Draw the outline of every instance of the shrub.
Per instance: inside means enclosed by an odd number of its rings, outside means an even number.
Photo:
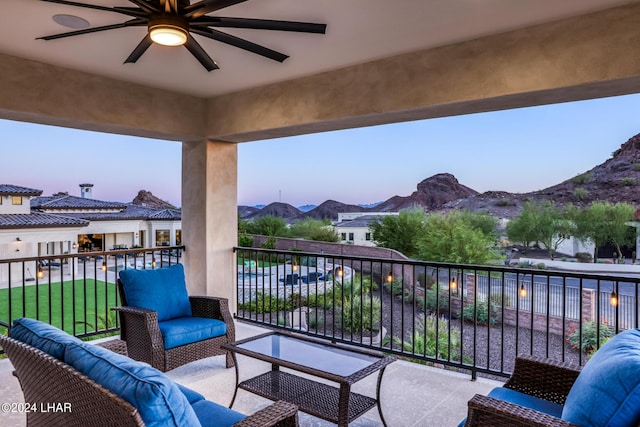
[[[607,323],[600,323],[598,332],[598,324],[594,321],[585,321],[582,325],[582,333],[580,333],[580,329],[576,327],[572,327],[567,332],[569,337],[565,340],[575,349],[579,349],[589,355],[591,355],[610,338],[614,335],[614,330]]]
[[[431,315],[427,316],[420,315],[416,319],[416,326],[414,332],[406,342],[394,336],[393,340],[394,344],[401,346],[403,350],[418,355],[450,360],[460,360],[460,354],[461,337],[459,329],[452,327],[450,329],[448,320]],[[451,348],[451,354],[448,352]]]
[[[482,325],[486,325],[488,324],[492,326],[496,324],[499,314],[498,308],[492,303],[490,304],[486,302],[479,302],[476,304],[470,304],[465,306],[463,310],[463,319],[472,322],[474,321],[474,313],[477,324]]]
[[[502,306],[504,300],[504,307],[508,307],[512,305],[510,295],[506,294],[499,293],[497,294],[492,294],[490,298],[491,303],[496,306]]]
[[[238,303],[238,308],[260,314],[265,313],[273,313],[282,310],[291,310],[291,301],[286,301],[270,294],[265,294],[258,292],[256,295],[255,299],[245,303]]]
[[[572,180],[572,182],[577,185],[585,184],[586,183],[590,181],[592,177],[590,172],[586,172],[575,176]]]
[[[638,171],[640,171],[640,163],[634,163],[633,166],[633,170]]]
[[[536,265],[537,268],[542,270],[546,269],[546,264],[541,262]]]
[[[426,290],[425,295],[425,301],[426,309],[432,313],[445,314],[449,312],[449,289],[448,285],[440,284]]]
[[[511,201],[505,198],[502,198],[495,203],[495,205],[499,207],[503,207],[514,206],[515,204]]]
[[[584,252],[579,252],[575,254],[575,256],[578,262],[583,263],[592,263],[593,261],[593,257],[590,253]]]
[[[634,178],[630,177],[626,177],[622,179],[621,182],[623,186],[633,186],[637,185],[637,180]]]
[[[573,195],[575,199],[580,200],[586,200],[589,195],[589,191],[581,187],[579,187],[574,190]]]
[[[403,293],[403,285],[402,283],[397,281],[392,281],[394,282],[385,282],[384,287],[385,289],[391,293],[394,297],[401,296]]]
[[[345,297],[337,308],[337,312],[339,312],[341,317],[341,325],[344,330],[356,333],[360,333],[364,331],[377,331],[380,325],[381,313],[381,303],[378,297],[362,296],[356,296],[352,297]]]
[[[254,239],[249,236],[245,233],[243,233],[238,236],[238,246],[245,247],[253,247]]]

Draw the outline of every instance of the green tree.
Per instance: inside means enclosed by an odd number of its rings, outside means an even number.
[[[472,228],[479,230],[486,236],[493,239],[497,239],[498,235],[498,219],[486,212],[474,212],[467,210],[463,210],[456,213],[460,218],[460,220],[467,224]]]
[[[331,226],[331,222],[328,220],[318,220],[311,218],[304,218],[304,219],[296,221],[290,226],[289,232],[291,237],[301,238],[309,240],[313,240],[333,242],[338,242],[339,237],[336,232]]]
[[[465,216],[456,211],[448,214],[433,214],[428,216],[424,234],[418,244],[418,258],[429,261],[433,261],[472,264],[484,264],[499,257],[495,247],[495,239],[485,234],[480,230],[465,220]]]
[[[537,217],[535,214],[535,203],[531,202],[525,202],[522,210],[519,216],[510,220],[507,224],[506,229],[508,238],[513,242],[518,242],[522,244],[525,252],[532,243],[536,242],[538,237],[536,229],[537,225]]]
[[[575,235],[580,238],[591,240],[595,246],[594,251],[594,262],[597,262],[597,255],[598,249],[608,243],[613,244],[616,248],[617,253],[621,254],[621,246],[632,244],[635,237],[634,228],[628,225],[628,222],[632,221],[636,210],[634,206],[627,203],[618,203],[614,204],[604,201],[593,202],[589,207],[580,210],[575,208],[572,211],[572,217],[576,227]]]
[[[246,224],[246,229],[247,233],[271,236],[285,237],[288,235],[288,231],[286,223],[284,219],[276,216],[268,215],[267,216],[261,217],[253,221]]]
[[[372,234],[373,241],[379,246],[397,250],[409,257],[416,257],[418,254],[418,243],[420,239],[424,234],[426,221],[427,218],[425,212],[419,208],[400,211],[399,215],[390,215],[383,217],[380,221],[372,223],[369,228]]]

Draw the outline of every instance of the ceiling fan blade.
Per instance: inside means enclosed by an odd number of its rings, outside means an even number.
[[[216,69],[219,69],[219,67],[215,61],[208,55],[197,41],[193,37],[189,37],[185,45],[185,46],[189,51],[202,65],[209,72]]]
[[[241,3],[248,0],[203,0],[201,1],[190,5],[184,8],[186,18],[197,18],[205,15],[212,12]]]
[[[325,34],[326,28],[326,24],[322,24],[302,22],[256,19],[223,17],[213,17],[205,16],[191,22],[191,25],[200,26],[224,27],[269,30]]]
[[[148,1],[144,0],[129,0],[129,2],[133,3],[143,10],[148,13],[161,13],[162,11],[161,9],[156,6],[156,4],[149,3]]]
[[[131,16],[140,18],[144,18],[148,17],[148,13],[139,8],[127,7],[113,7],[114,11],[123,14]]]
[[[147,34],[132,52],[129,56],[123,63],[135,63],[146,51],[151,45],[152,41],[149,35]]]
[[[108,11],[115,11],[114,8],[101,6],[90,4],[80,3],[72,1],[62,0],[39,0],[42,1],[47,2],[67,5],[87,8]]]
[[[268,48],[240,38],[209,28],[201,28],[193,27],[189,30],[194,33],[221,42],[249,51],[268,58],[282,63],[289,56]]]
[[[104,26],[84,29],[80,30],[57,34],[49,36],[39,37],[36,39],[51,40],[62,38],[91,33],[104,31],[132,26],[146,25],[146,21],[141,19],[135,19],[123,23],[115,24]]]

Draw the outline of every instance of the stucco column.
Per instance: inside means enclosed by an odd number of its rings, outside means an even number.
[[[233,143],[206,140],[183,143],[182,156],[182,229],[183,243],[186,248],[183,261],[185,266],[187,283],[190,294],[216,296],[228,298],[232,313],[236,311],[236,285],[234,256],[232,249],[237,243],[237,146]]]

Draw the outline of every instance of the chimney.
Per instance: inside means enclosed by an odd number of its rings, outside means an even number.
[[[81,189],[81,197],[83,198],[92,199],[92,190],[93,184],[88,183],[84,183],[79,185]]]

